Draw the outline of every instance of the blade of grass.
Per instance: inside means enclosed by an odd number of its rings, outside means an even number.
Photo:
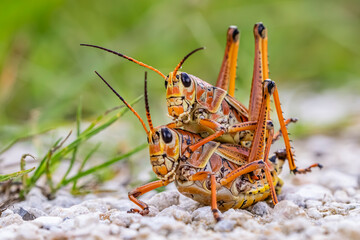
[[[13,140],[7,145],[2,149],[0,150],[0,154],[2,154],[12,147],[12,146],[21,141],[24,141],[32,138],[39,135],[43,134],[52,130],[54,129],[50,128],[48,129],[46,129],[36,133],[20,137],[17,138]]]
[[[33,185],[30,184],[32,178],[38,171],[40,166],[42,166],[46,164],[47,157],[50,151],[54,148],[61,142],[62,138],[59,138],[53,145],[49,151],[43,158],[40,162],[39,166],[36,169],[32,177],[30,178],[26,178],[26,179],[27,180],[22,182],[23,186],[23,188],[20,192],[19,194],[21,199],[24,199],[26,194],[28,193]],[[23,162],[21,162],[21,167],[25,167],[25,163]]]
[[[78,148],[80,145],[79,143],[79,145],[75,147],[73,152],[72,157],[70,161],[70,163],[67,170],[62,179],[58,184],[56,188],[57,189],[59,188],[59,184],[60,186],[62,181],[63,182],[65,180],[72,169],[75,162],[78,149]],[[76,130],[77,137],[79,137],[81,133],[81,121],[82,103],[80,98],[79,104],[77,109],[76,122],[77,132]]]
[[[71,182],[75,181],[82,177],[86,176],[97,171],[102,168],[109,166],[134,154],[147,147],[148,145],[149,144],[145,143],[128,152],[122,155],[111,159],[101,164],[95,166],[87,170],[83,171],[68,179],[64,181],[62,186],[64,186]]]
[[[118,106],[106,111],[103,115],[101,115],[86,128],[83,132],[83,134],[93,129],[103,118],[104,117],[110,113],[118,109],[120,109],[124,108],[123,104],[122,106]],[[142,97],[141,95],[140,97],[134,100],[132,104],[134,104],[138,102]]]
[[[100,147],[101,143],[100,143],[96,145],[86,156],[82,162],[78,170],[78,173],[80,173],[83,169],[86,163],[91,156],[96,152],[99,147]],[[76,179],[73,183],[72,191],[75,191],[77,187],[77,185],[76,187],[77,183]],[[62,180],[65,181],[65,180],[66,179]]]
[[[33,177],[40,174],[40,172],[39,174],[41,168],[46,164],[47,157],[51,150],[52,149],[54,148],[61,142],[62,138],[62,137],[58,139],[53,145],[48,152],[42,159],[40,162],[39,166],[38,166],[33,175],[30,179],[27,180],[26,184],[26,188],[28,188],[29,187],[31,182],[32,182]]]
[[[59,149],[60,149],[70,136],[72,132],[72,129],[68,134],[63,141],[62,141],[57,145],[51,149],[48,153],[47,160],[45,161],[46,165],[45,170],[47,182],[52,192],[54,190],[53,185],[52,176],[51,169],[50,171],[51,165],[52,155]]]
[[[36,159],[36,158],[30,154],[23,154],[20,161],[20,169],[21,171],[25,171],[26,163],[25,159],[29,156],[30,157],[32,157],[35,161]],[[22,175],[22,184],[24,188],[25,188],[28,177],[28,174],[26,173]]]
[[[36,168],[34,167],[32,168],[27,170],[19,171],[14,173],[2,175],[0,175],[0,182],[6,181],[14,178],[19,177],[32,171]]]

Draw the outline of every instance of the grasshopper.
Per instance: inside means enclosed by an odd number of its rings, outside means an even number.
[[[148,103],[147,88],[147,78],[145,72],[145,100],[146,114],[149,130],[141,117],[110,85],[99,73],[95,72],[128,108],[134,113],[141,123],[147,135],[149,145],[150,161],[154,172],[160,180],[146,184],[129,192],[129,199],[142,209],[132,209],[128,212],[135,212],[145,215],[149,213],[149,206],[136,198],[145,193],[173,182],[181,193],[203,204],[211,206],[214,217],[216,221],[220,220],[219,210],[226,210],[232,208],[245,208],[259,201],[266,200],[270,195],[274,204],[278,202],[277,195],[282,185],[282,180],[277,176],[281,171],[285,158],[271,157],[270,161],[266,161],[269,148],[271,141],[266,147],[264,159],[257,159],[249,163],[248,159],[251,155],[248,149],[238,145],[209,141],[200,147],[188,157],[183,156],[188,146],[202,141],[201,135],[184,130],[165,126],[153,127]],[[267,80],[264,84],[264,103],[268,102],[274,86],[273,82]],[[260,169],[257,180],[253,181],[249,174]],[[266,117],[260,121],[263,127],[267,124]],[[266,104],[262,104],[262,108],[266,108]]]
[[[270,119],[270,104],[266,105],[264,112],[261,112],[261,107],[264,101],[263,88],[264,83],[269,77],[267,49],[267,31],[262,22],[254,25],[255,49],[254,70],[253,75],[250,99],[248,109],[232,96],[234,92],[235,85],[237,50],[238,52],[238,32],[236,28],[229,28],[227,38],[227,45],[222,66],[219,74],[217,88],[192,75],[178,71],[189,56],[203,48],[196,49],[185,56],[171,73],[167,77],[155,68],[125,55],[108,49],[93,45],[83,44],[81,45],[98,48],[115,54],[156,72],[165,79],[166,95],[169,115],[174,119],[174,122],[167,125],[170,128],[177,128],[181,127],[186,130],[200,134],[204,138],[197,143],[188,147],[183,157],[188,157],[198,148],[209,141],[216,139],[216,141],[238,144],[251,150],[251,155],[248,160],[250,162],[254,161],[258,156],[261,160],[265,153],[264,147],[266,139],[272,139],[270,131],[272,127],[272,123]],[[271,81],[273,85],[273,97],[282,135],[283,135],[290,171],[294,173],[305,173],[310,171],[313,166],[322,167],[316,164],[301,170],[295,165],[295,161],[287,131],[286,124],[294,121],[294,119],[289,119],[285,121],[281,109],[278,91],[276,85]],[[266,115],[266,122],[265,126],[261,128],[260,119]],[[262,137],[255,139],[256,132],[261,132]],[[229,94],[225,91],[229,84]],[[275,136],[279,136],[278,132]]]

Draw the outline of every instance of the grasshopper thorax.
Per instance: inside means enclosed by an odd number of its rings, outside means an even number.
[[[149,146],[150,160],[153,170],[159,179],[166,181],[173,181],[175,178],[175,172],[178,166],[180,153],[180,143],[178,134],[173,130],[164,126],[153,129],[155,130],[151,135],[151,139],[149,139]]]
[[[192,75],[188,74],[184,72],[177,72],[175,76],[172,71],[165,81],[166,93],[168,112],[170,116],[177,119],[183,114],[191,112],[191,108],[195,101],[196,85]]]

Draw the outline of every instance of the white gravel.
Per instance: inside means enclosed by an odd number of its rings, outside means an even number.
[[[358,180],[358,174],[346,173],[347,167],[352,166],[360,170],[359,163],[344,151],[344,147],[339,146],[325,151],[325,156],[335,151],[342,151],[341,158],[334,162],[330,159],[325,158],[322,162],[326,167],[320,171],[316,169],[311,174],[295,176],[284,173],[285,183],[283,193],[279,196],[280,202],[274,207],[269,202],[260,202],[245,210],[236,210],[232,209],[222,214],[223,221],[215,223],[209,206],[201,206],[196,202],[183,196],[172,187],[164,192],[156,194],[148,194],[144,199],[152,207],[149,216],[145,217],[138,214],[126,213],[130,208],[135,207],[122,193],[101,197],[94,195],[89,195],[83,198],[75,198],[65,191],[60,191],[54,200],[48,201],[36,187],[31,191],[26,201],[16,204],[5,211],[0,218],[0,239],[183,239],[315,239],[360,239],[360,190]],[[313,140],[309,139],[298,143],[298,152],[304,151],[307,143]],[[338,168],[338,161],[344,163]],[[302,162],[297,163],[302,166],[307,165]],[[298,158],[303,158],[301,153]]]

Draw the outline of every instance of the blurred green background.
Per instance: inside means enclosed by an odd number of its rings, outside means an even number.
[[[14,137],[74,122],[77,108],[81,97],[83,104],[83,115],[85,119],[91,119],[108,109],[120,104],[116,98],[95,75],[93,71],[97,70],[129,101],[143,93],[143,78],[145,69],[116,56],[96,49],[80,47],[80,43],[95,44],[121,52],[156,67],[165,74],[172,70],[181,58],[190,51],[200,46],[206,46],[206,50],[191,57],[183,66],[183,70],[193,74],[211,83],[215,83],[224,52],[226,31],[229,25],[237,25],[241,32],[238,66],[238,75],[236,96],[247,105],[249,96],[252,71],[254,48],[252,29],[256,22],[262,21],[269,30],[269,55],[271,78],[276,81],[281,89],[289,89],[304,86],[310,90],[319,92],[331,88],[341,88],[356,94],[360,93],[360,30],[360,1],[356,0],[251,1],[221,1],[197,0],[169,1],[165,0],[109,1],[82,0],[78,1],[55,0],[49,1],[39,0],[27,1],[23,0],[9,1],[1,2],[0,60],[0,143],[4,144]],[[153,117],[156,126],[167,122],[164,85],[163,81],[157,74],[149,72],[149,88]],[[143,114],[143,104],[140,103],[135,107]],[[132,115],[128,114],[127,119],[137,124]]]

